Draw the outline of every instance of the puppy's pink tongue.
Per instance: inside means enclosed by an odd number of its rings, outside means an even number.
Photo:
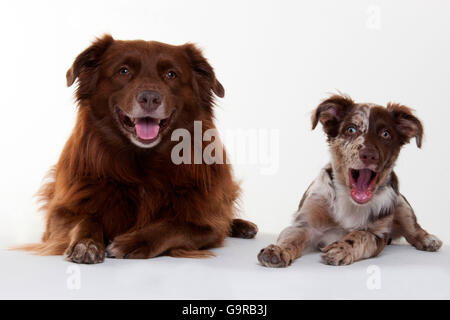
[[[359,175],[357,180],[354,186],[351,191],[352,197],[356,202],[360,203],[364,203],[370,200],[372,196],[372,192],[369,188],[370,183],[371,179],[372,173],[369,169],[363,169],[359,171]]]
[[[141,139],[146,140],[150,140],[155,138],[158,134],[160,128],[158,123],[157,120],[150,118],[138,118],[136,121],[135,125],[137,136]]]
[[[372,174],[372,171],[368,169],[361,169],[363,170],[359,170],[359,175],[357,179],[356,184],[357,189],[362,190],[367,190],[367,189],[369,186]]]
[[[356,202],[361,204],[365,203],[370,200],[372,196],[372,192],[368,190],[362,191],[353,189],[351,192],[352,196],[352,197]]]

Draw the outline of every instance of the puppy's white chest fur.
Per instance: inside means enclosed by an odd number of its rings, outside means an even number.
[[[352,201],[348,191],[345,187],[339,184],[335,184],[335,188],[336,196],[332,205],[332,213],[336,222],[344,228],[349,230],[360,229],[364,229],[368,224],[370,220],[376,218],[380,213],[391,209],[397,196],[394,190],[390,186],[382,187],[382,189],[378,190],[369,203],[362,205],[357,204]]]
[[[311,186],[307,194],[319,194],[323,197],[329,200],[331,214],[338,225],[344,229],[349,230],[362,229],[366,228],[371,219],[375,219],[381,213],[391,209],[394,206],[397,195],[391,186],[382,186],[368,203],[363,205],[359,205],[352,201],[349,190],[338,182],[331,179],[327,171],[331,171],[331,166],[327,165],[322,169],[321,173]]]

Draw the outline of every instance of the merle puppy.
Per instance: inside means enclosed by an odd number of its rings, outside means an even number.
[[[312,117],[313,130],[320,121],[327,136],[331,154],[331,163],[325,166],[304,194],[292,225],[282,231],[276,245],[270,245],[260,251],[258,258],[261,265],[269,267],[287,267],[308,249],[319,249],[323,252],[322,262],[332,265],[347,265],[359,260],[377,256],[392,239],[404,236],[408,242],[419,250],[436,251],[441,247],[442,243],[437,237],[428,233],[418,224],[413,210],[407,200],[399,191],[399,183],[393,168],[402,146],[415,137],[417,146],[421,147],[423,128],[421,123],[406,106],[390,103],[385,107],[373,104],[356,103],[346,96],[335,95],[319,104]]]

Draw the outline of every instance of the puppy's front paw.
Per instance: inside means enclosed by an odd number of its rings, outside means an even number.
[[[115,237],[114,240],[106,247],[106,253],[108,258],[129,259],[145,259],[149,257],[149,247],[147,243],[143,241],[138,240],[137,237],[132,234],[126,234]]]
[[[105,250],[103,244],[97,243],[91,239],[84,239],[70,245],[70,246],[66,251],[64,255],[66,260],[77,263],[86,264],[91,264],[100,263],[104,261],[105,254]]]
[[[258,259],[261,265],[268,267],[285,267],[289,266],[292,262],[289,252],[276,245],[269,245],[269,246],[261,250],[258,255]]]
[[[437,237],[431,234],[428,234],[415,245],[416,248],[420,250],[434,252],[439,250],[442,245],[442,241]]]
[[[336,266],[341,265],[348,265],[353,263],[352,248],[347,242],[343,241],[338,241],[333,243],[322,249],[323,255],[322,253],[321,259],[323,263]]]

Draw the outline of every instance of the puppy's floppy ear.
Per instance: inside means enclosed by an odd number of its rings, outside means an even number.
[[[71,86],[78,77],[79,86],[76,94],[78,99],[82,99],[92,92],[98,79],[97,69],[99,65],[101,57],[108,47],[112,44],[114,40],[111,35],[106,34],[102,37],[95,40],[90,47],[89,47],[77,56],[71,67],[66,73],[67,87]]]
[[[214,93],[214,94],[221,98],[224,97],[225,92],[223,87],[219,81],[217,80],[213,69],[201,52],[194,44],[188,43],[183,46],[189,60],[200,91],[210,94],[211,89]],[[209,97],[209,102],[212,97]]]
[[[334,95],[329,98],[325,100],[317,107],[313,113],[312,118],[312,129],[315,129],[319,121],[320,121],[326,134],[330,137],[334,137],[337,136],[340,122],[344,119],[345,115],[349,112],[354,104],[353,100],[349,97],[344,95]]]
[[[391,114],[393,118],[395,123],[396,129],[400,137],[402,144],[409,143],[411,138],[415,138],[417,147],[421,148],[423,136],[423,126],[421,122],[417,117],[412,114],[412,109],[406,106],[395,103],[388,103],[387,108]]]

